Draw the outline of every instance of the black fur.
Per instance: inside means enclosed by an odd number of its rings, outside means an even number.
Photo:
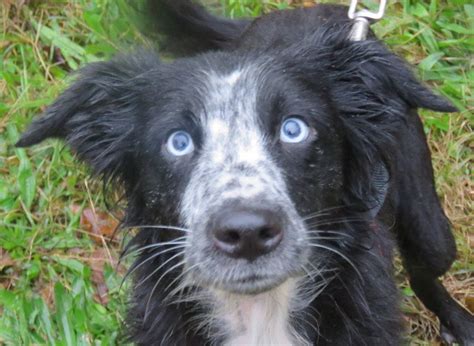
[[[392,237],[388,227],[393,225],[394,233],[414,290],[427,307],[437,314],[443,324],[462,344],[474,344],[474,318],[452,299],[438,280],[450,267],[455,258],[456,248],[449,224],[436,194],[429,152],[420,119],[416,112],[419,107],[448,112],[456,110],[448,101],[433,94],[416,80],[408,67],[372,36],[364,42],[347,41],[350,25],[343,6],[320,5],[313,8],[271,13],[253,21],[232,21],[211,16],[200,5],[181,1],[148,1],[148,8],[156,22],[150,27],[165,38],[171,53],[198,56],[163,65],[153,53],[141,52],[88,66],[81,70],[77,80],[23,135],[17,146],[30,146],[50,137],[65,139],[80,159],[88,163],[96,174],[124,185],[128,202],[125,225],[178,224],[178,200],[186,184],[193,164],[173,163],[159,155],[164,138],[178,123],[186,127],[200,127],[186,111],[195,101],[193,85],[194,72],[203,66],[226,70],[245,62],[268,61],[265,67],[279,72],[281,78],[274,74],[262,102],[262,113],[269,99],[281,94],[332,115],[326,124],[330,135],[322,136],[321,145],[341,169],[341,178],[325,196],[317,184],[327,178],[314,171],[305,171],[307,162],[323,166],[334,163],[311,152],[300,152],[289,158],[282,152],[274,153],[283,166],[288,159],[287,184],[300,213],[307,214],[318,208],[343,203],[343,207],[335,209],[328,218],[342,221],[329,226],[344,229],[346,238],[330,244],[352,261],[357,271],[341,259],[329,258],[341,273],[306,310],[294,326],[314,344],[361,345],[399,344],[402,330],[395,285],[392,276]],[[167,261],[174,251],[151,259],[153,250],[144,250],[132,268],[135,285],[132,294],[127,329],[131,341],[144,345],[159,344],[198,345],[211,343],[208,333],[194,328],[193,322],[206,308],[191,302],[166,304],[167,287],[180,272],[176,270],[167,275],[156,290],[153,286],[159,276],[177,262],[171,262],[155,274],[154,269]],[[366,213],[377,205],[376,196],[380,187],[373,182],[373,168],[379,165],[386,167],[389,173],[385,202],[375,220]],[[128,249],[173,239],[178,232],[159,233],[145,227],[133,240]],[[153,278],[138,285],[147,275]]]
[[[199,4],[193,1],[183,0],[176,0],[172,1],[146,1],[142,7],[134,1],[129,1],[141,13],[139,25],[146,34],[152,37],[155,41],[159,42],[160,50],[169,52],[176,56],[189,55],[229,47],[241,34],[250,23],[250,20],[230,20],[223,18],[218,18],[211,15]],[[150,19],[145,21],[145,25],[141,24],[144,18]]]

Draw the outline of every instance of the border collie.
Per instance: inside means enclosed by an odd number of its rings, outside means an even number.
[[[147,11],[154,19],[150,27],[163,48],[181,58],[165,64],[152,52],[140,51],[84,67],[76,80],[23,135],[17,145],[24,148],[52,137],[64,139],[80,159],[89,164],[96,175],[124,187],[128,203],[124,225],[139,230],[125,251],[138,254],[132,269],[133,285],[126,329],[130,340],[140,345],[207,345],[395,345],[402,342],[402,322],[392,266],[392,252],[397,243],[414,292],[439,317],[445,338],[472,345],[474,341],[474,318],[453,300],[438,279],[455,260],[455,242],[435,189],[429,151],[417,107],[450,113],[456,108],[416,80],[408,67],[371,34],[367,41],[353,42],[348,39],[351,27],[345,6],[326,5],[271,13],[254,20],[230,20],[214,17],[193,1],[155,1],[149,1]]]

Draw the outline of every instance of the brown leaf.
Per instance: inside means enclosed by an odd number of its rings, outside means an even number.
[[[303,7],[307,8],[312,7],[313,7],[317,4],[313,1],[308,1],[304,0],[303,3]]]
[[[11,42],[6,40],[0,40],[0,49],[4,49],[5,48],[11,44]]]
[[[108,293],[108,289],[105,283],[104,275],[102,270],[99,271],[93,271],[92,276],[92,280],[95,286],[96,290],[95,294],[94,295],[94,299],[99,303],[103,305],[106,305],[109,301]]]
[[[102,248],[98,248],[92,253],[91,257],[88,261],[92,269],[92,275],[91,279],[94,284],[96,288],[96,292],[94,295],[95,300],[101,304],[105,305],[109,302],[108,292],[108,288],[105,282],[104,270],[104,266],[108,260],[108,255],[106,250]]]
[[[76,205],[75,203],[70,206],[70,210],[75,214],[76,214],[80,213],[82,208],[81,205],[77,204]]]
[[[470,235],[468,235],[468,241],[470,248],[474,248],[474,235],[472,234]]]
[[[299,6],[306,7],[313,7],[316,5],[316,1],[314,0],[290,0],[290,5],[297,7],[301,7]]]
[[[110,215],[104,212],[96,211],[90,208],[87,208],[82,211],[80,222],[82,228],[88,233],[92,240],[98,244],[103,244],[104,240],[107,241],[111,239],[118,225],[118,221],[116,220]]]
[[[41,296],[48,306],[52,307],[54,300],[53,301],[54,289],[54,283],[52,282],[48,282],[50,283],[45,283],[40,287],[39,292]]]
[[[15,261],[11,259],[10,255],[7,252],[7,251],[1,248],[0,249],[0,271],[2,271],[7,268],[13,266],[15,263]]]
[[[474,314],[474,296],[467,296],[465,299],[466,306],[469,311]]]

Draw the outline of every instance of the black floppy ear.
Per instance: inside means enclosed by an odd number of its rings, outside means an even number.
[[[348,40],[351,24],[338,26],[331,25],[320,30],[311,38],[313,42],[309,49],[300,51],[295,50],[291,52],[296,61],[305,60],[297,66],[309,66],[309,70],[305,70],[305,79],[317,85],[324,75],[330,85],[329,91],[331,100],[338,114],[345,132],[347,148],[346,181],[347,203],[363,211],[369,211],[370,217],[380,209],[387,192],[387,185],[392,175],[397,153],[400,149],[399,134],[407,123],[407,119],[415,114],[411,109],[418,108],[425,108],[437,111],[452,112],[457,110],[448,100],[435,94],[428,88],[416,79],[407,64],[374,38],[370,38],[364,41],[353,42]]]
[[[441,112],[454,112],[458,109],[449,101],[444,97],[435,94],[415,77],[411,69],[406,62],[387,49],[381,42],[374,39],[370,39],[365,41],[351,42],[347,40],[338,48],[334,51],[334,58],[333,63],[339,64],[340,72],[344,73],[348,76],[359,80],[372,94],[376,96],[382,101],[388,101],[391,105],[395,102],[402,102],[410,108],[423,108]]]
[[[108,62],[100,62],[91,64],[79,71],[77,80],[65,91],[56,100],[41,117],[35,120],[21,137],[15,146],[22,147],[31,146],[51,137],[63,139],[69,144],[78,157],[90,165],[95,173],[109,177],[115,176],[116,172],[123,171],[134,145],[133,141],[137,123],[137,118],[141,113],[143,104],[141,100],[145,82],[143,75],[158,64],[156,58],[150,54],[144,54],[134,56],[124,56]]]
[[[348,153],[352,157],[347,174],[350,182],[348,199],[369,208],[369,216],[374,217],[381,207],[386,194],[391,173],[396,162],[396,153],[401,149],[398,141],[400,132],[407,122],[407,118],[417,113],[409,110],[417,108],[427,108],[435,111],[452,112],[457,110],[446,98],[436,95],[427,87],[417,80],[408,65],[378,41],[371,39],[363,42],[341,42],[340,48],[336,49],[331,62],[336,71],[334,75],[334,100],[341,113],[349,144]]]

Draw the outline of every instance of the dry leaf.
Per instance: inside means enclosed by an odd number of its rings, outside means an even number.
[[[104,238],[107,241],[111,239],[118,225],[118,221],[113,218],[112,216],[107,213],[94,210],[90,208],[87,208],[82,211],[80,222],[82,228],[88,233],[92,240],[98,244],[103,244]]]
[[[104,271],[104,266],[107,261],[109,261],[108,256],[106,249],[98,248],[93,252],[88,260],[92,269],[92,275],[91,279],[94,284],[96,288],[96,294],[93,295],[96,301],[103,305],[107,304],[109,300],[108,297],[108,290],[107,286],[105,282]]]
[[[1,40],[0,43],[0,49],[4,49],[5,48],[11,44],[11,42],[6,40]]]
[[[465,299],[465,304],[467,308],[470,312],[474,314],[474,296],[467,296]]]
[[[54,291],[54,283],[52,282],[47,283],[43,284],[39,290],[39,293],[43,299],[44,303],[45,301],[48,306],[53,306],[54,300],[53,301]]]
[[[3,271],[5,268],[13,266],[15,263],[15,261],[11,259],[11,258],[7,252],[7,251],[0,248],[0,271]]]

